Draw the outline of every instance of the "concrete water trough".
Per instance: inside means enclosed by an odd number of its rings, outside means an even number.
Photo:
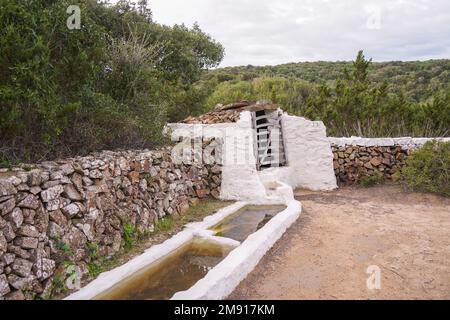
[[[186,225],[184,230],[162,243],[151,247],[143,253],[121,266],[101,274],[92,282],[66,298],[70,300],[81,299],[130,299],[134,300],[153,299],[225,299],[246,275],[250,273],[265,253],[281,236],[284,232],[299,216],[301,209],[300,203],[294,199],[284,205],[253,205],[247,202],[240,201],[219,210],[202,221]]]

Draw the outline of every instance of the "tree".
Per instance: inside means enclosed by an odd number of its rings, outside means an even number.
[[[202,73],[202,69],[217,65],[223,57],[223,47],[198,27],[188,28],[181,26],[168,27],[153,22],[146,1],[139,1],[137,7],[128,1],[122,0],[113,6],[94,0],[36,0],[30,1],[0,0],[0,114],[0,161],[32,161],[85,153],[102,149],[151,147],[160,141],[160,130],[169,118],[175,121],[187,114],[197,112],[206,98],[205,92],[194,85]],[[79,5],[81,9],[81,30],[69,30],[66,25],[67,7],[73,4]]]

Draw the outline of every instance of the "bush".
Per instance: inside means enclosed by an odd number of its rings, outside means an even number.
[[[403,136],[426,137],[448,136],[450,132],[450,85],[448,79],[450,60],[434,60],[418,62],[395,62],[373,63],[365,58],[363,52],[359,51],[354,62],[309,62],[259,67],[247,66],[223,68],[205,73],[203,79],[215,85],[206,105],[211,108],[218,103],[227,103],[242,99],[269,99],[282,106],[285,111],[314,120],[322,120],[327,128],[327,134],[331,136],[350,136],[355,135],[369,137]]]
[[[131,1],[122,0],[113,5],[98,0],[0,0],[0,166],[9,166],[19,162],[33,162],[75,155],[82,155],[96,150],[125,148],[130,149],[150,148],[161,143],[161,129],[168,119],[176,121],[188,114],[198,112],[209,94],[209,90],[198,88],[194,85],[204,69],[216,66],[223,58],[223,47],[195,25],[191,28],[183,26],[163,26],[152,21],[151,12],[145,5],[146,1],[141,1],[138,7],[133,6]],[[81,10],[81,30],[69,30],[65,22],[69,16],[66,11],[69,5],[79,5]]]
[[[415,151],[407,158],[405,167],[401,170],[399,180],[402,185],[409,189],[418,191],[431,192],[446,196],[450,196],[450,142],[429,141],[421,148]]]
[[[135,226],[129,222],[127,221],[123,224],[123,228],[122,237],[124,241],[123,246],[126,251],[127,251],[133,248],[136,240],[137,235]]]
[[[379,175],[375,175],[373,176],[365,176],[360,179],[359,184],[364,187],[366,188],[381,184],[385,182],[385,180],[383,176]]]

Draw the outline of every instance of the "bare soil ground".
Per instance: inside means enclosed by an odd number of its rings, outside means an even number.
[[[245,279],[231,295],[228,299],[450,299],[450,199],[428,194],[406,192],[394,185],[384,185],[371,188],[347,187],[331,192],[316,192],[296,190],[296,198],[302,202],[303,210],[301,216],[260,262],[253,272]],[[366,283],[369,276],[366,269],[372,265],[378,266],[381,271],[380,289],[368,289]]]

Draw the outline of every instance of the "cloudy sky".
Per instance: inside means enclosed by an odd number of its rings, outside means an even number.
[[[399,60],[420,60],[436,58],[450,58],[450,0],[374,0],[370,1],[352,0],[171,0],[149,0],[155,21],[169,25],[184,23],[190,27],[196,20],[201,28],[224,45],[226,50],[226,57],[220,66],[248,65],[270,65],[290,62],[328,60],[352,60],[359,49],[364,49],[366,57],[372,57],[374,61]]]

